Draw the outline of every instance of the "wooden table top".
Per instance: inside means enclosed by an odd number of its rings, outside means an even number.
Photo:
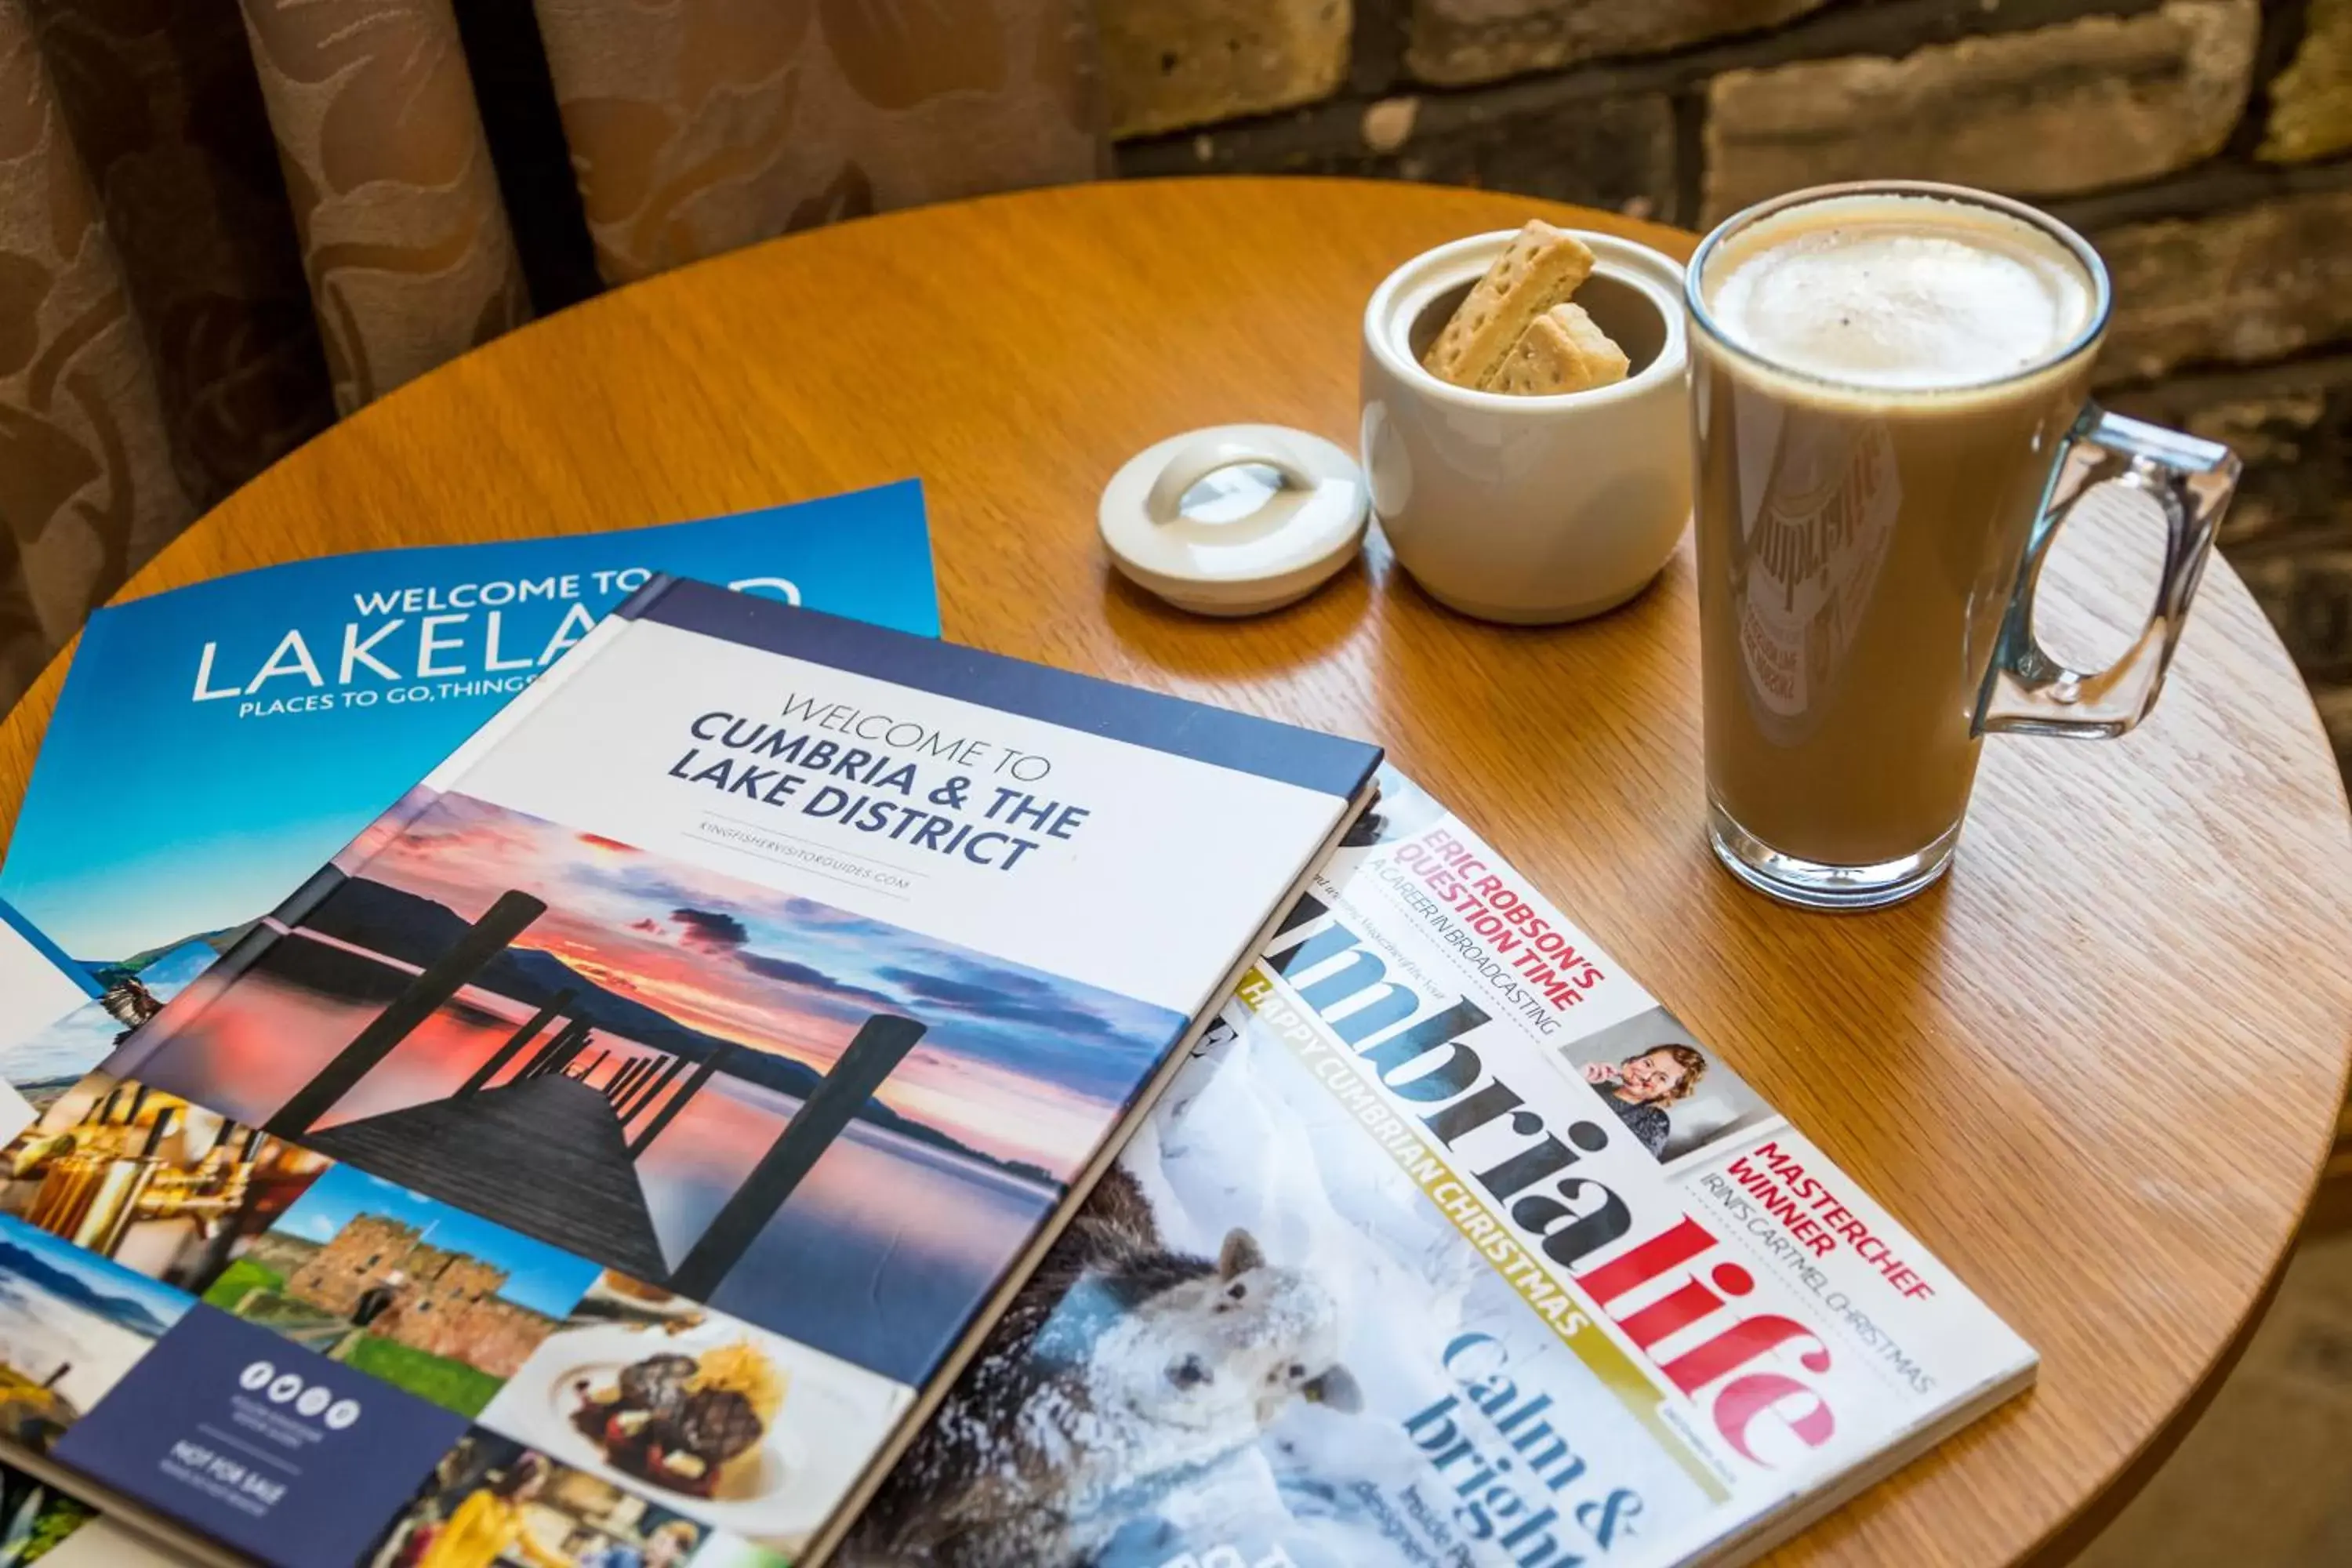
[[[133,581],[129,595],[321,552],[648,525],[920,476],[929,497],[946,633],[951,639],[1380,741],[1396,763],[1457,809],[1968,1280],[2042,1353],[2040,1385],[1815,1526],[1774,1562],[1981,1565],[2077,1544],[2178,1431],[2231,1358],[2284,1259],[2331,1135],[2352,1040],[2352,826],[2329,749],[2290,661],[2234,574],[2215,561],[2155,718],[2116,744],[1992,742],[1956,871],[1935,891],[1889,912],[1841,918],[1789,911],[1738,887],[1703,842],[1696,614],[1687,540],[1659,584],[1618,614],[1570,628],[1507,630],[1452,616],[1421,595],[1381,549],[1303,605],[1244,624],[1200,621],[1159,606],[1108,571],[1094,531],[1097,492],[1130,453],[1187,427],[1249,419],[1289,423],[1355,447],[1360,313],[1380,277],[1422,247],[1539,215],[1687,252],[1691,237],[1602,215],[1467,190],[1322,181],[1203,180],[1108,184],[991,199],[851,223],[751,248],[610,294],[521,330],[386,397],[292,455],[209,514]],[[0,726],[0,833],[12,822],[63,661]]]

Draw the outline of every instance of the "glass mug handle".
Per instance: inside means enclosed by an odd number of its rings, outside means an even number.
[[[2098,739],[2118,736],[2137,725],[2154,706],[2221,521],[2236,486],[2241,462],[2226,447],[2086,405],[2067,436],[2031,536],[1979,706],[1977,732],[2015,732]],[[2049,654],[2032,635],[2032,607],[2040,576],[2063,522],[2085,496],[2106,485],[2121,486],[2149,497],[2164,515],[2168,534],[2164,562],[2150,616],[2134,644],[2104,671],[2074,670]]]

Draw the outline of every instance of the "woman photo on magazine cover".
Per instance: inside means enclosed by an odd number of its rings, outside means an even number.
[[[1589,1033],[1559,1047],[1565,1061],[1612,1110],[1653,1158],[1671,1166],[1771,1120],[1775,1112],[1715,1052],[1698,1046],[1695,1033],[1663,1006],[1653,1006],[1634,1016]]]
[[[1671,1042],[1614,1062],[1596,1061],[1583,1067],[1584,1079],[1601,1090],[1601,1097],[1654,1157],[1663,1157],[1674,1128],[1668,1108],[1692,1095],[1708,1069],[1706,1057],[1691,1045]]]

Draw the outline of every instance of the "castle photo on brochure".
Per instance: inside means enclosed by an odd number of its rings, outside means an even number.
[[[476,1415],[583,1295],[598,1270],[575,1257],[349,1166],[337,1166],[320,1177],[271,1228],[204,1289],[205,1301],[462,1415]]]
[[[294,922],[264,921],[128,1040],[110,1068],[626,1275],[667,1288],[909,1386],[927,1378],[1186,1026],[1178,1013],[467,796],[417,789],[386,814],[285,907]]]

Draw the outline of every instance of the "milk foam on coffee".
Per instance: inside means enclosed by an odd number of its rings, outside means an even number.
[[[2078,259],[2049,235],[1991,209],[1925,196],[1874,195],[1815,202],[1742,229],[1710,262],[1702,292],[1718,330],[1737,345],[1786,369],[1841,384],[1895,391],[1959,388],[1996,382],[2047,360],[2074,342],[2088,326],[2095,305],[2092,285]]]

